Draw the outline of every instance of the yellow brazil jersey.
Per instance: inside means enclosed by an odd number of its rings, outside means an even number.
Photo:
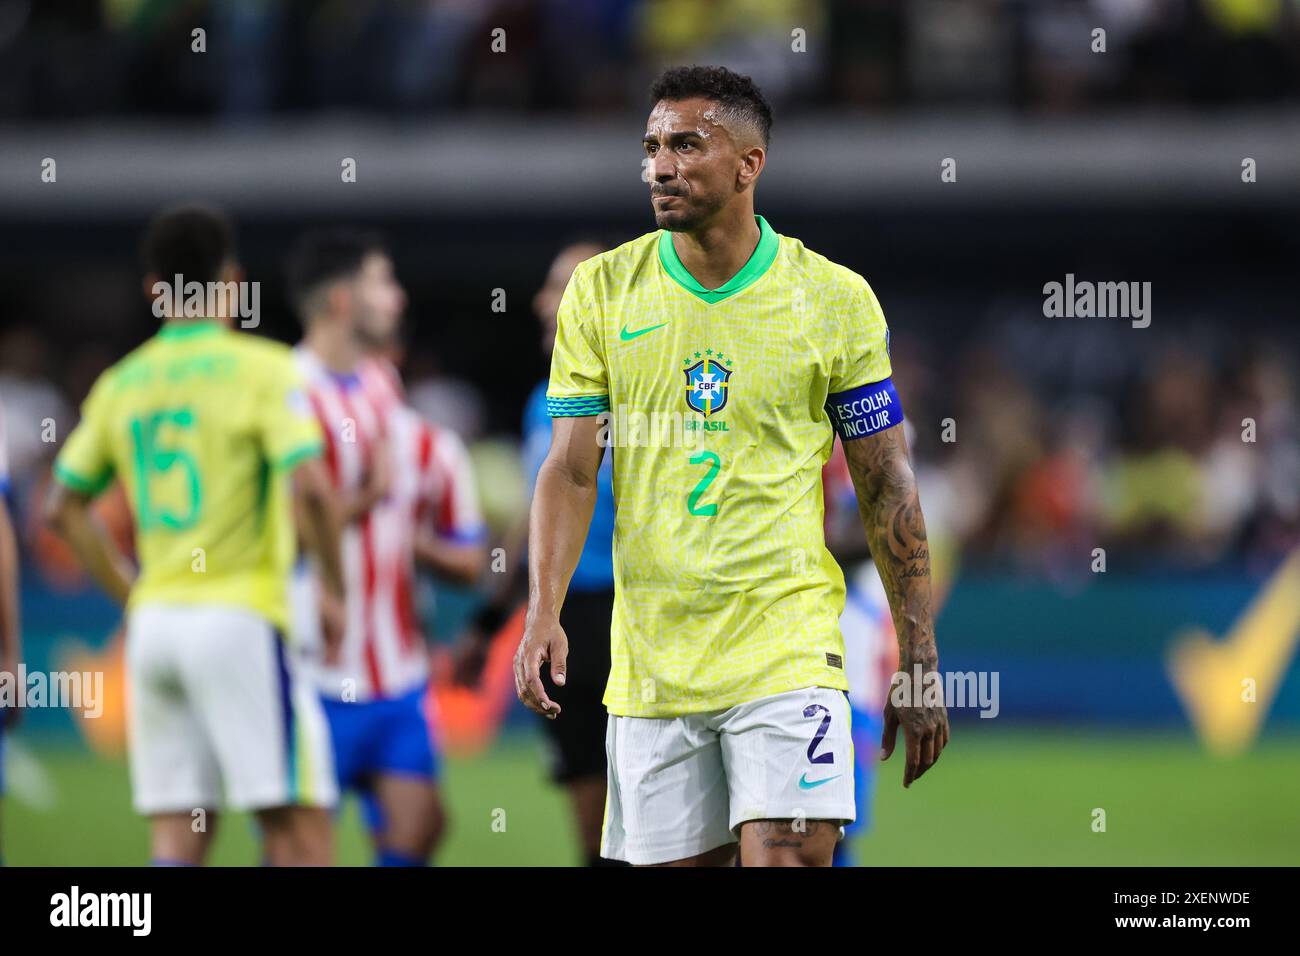
[[[84,403],[81,421],[69,437],[54,466],[57,479],[74,490],[95,495],[116,477],[122,482],[132,509],[140,571],[129,604],[213,604],[243,607],[259,613],[285,633],[288,627],[287,585],[296,549],[287,477],[292,465],[321,451],[322,437],[303,390],[301,375],[288,347],[253,335],[234,332],[213,321],[173,322],[101,375]]]
[[[552,417],[602,415],[601,438],[612,448],[616,510],[614,553],[616,594],[611,636],[612,668],[604,700],[611,714],[658,717],[719,709],[809,685],[847,689],[838,619],[846,598],[842,573],[824,544],[821,472],[834,443],[830,404],[839,396],[840,434],[868,434],[903,420],[889,381],[888,332],[879,304],[864,279],[773,230],[758,216],[761,238],[747,265],[720,290],[704,290],[682,266],[666,230],[649,234],[580,264],[563,296],[548,388],[548,408]]]

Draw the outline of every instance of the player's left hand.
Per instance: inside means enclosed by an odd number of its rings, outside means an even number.
[[[901,726],[905,737],[906,760],[902,785],[907,788],[936,763],[949,738],[949,726],[946,708],[942,700],[942,683],[939,687],[940,701],[927,704],[920,689],[915,689],[911,697],[912,703],[907,706],[895,706],[892,684],[884,708],[884,726],[881,744],[881,761],[889,759],[895,748],[897,732]],[[912,680],[912,666],[905,656],[900,660],[899,673],[905,675],[908,680]]]

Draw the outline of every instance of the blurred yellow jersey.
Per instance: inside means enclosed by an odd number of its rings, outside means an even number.
[[[842,434],[868,434],[903,420],[876,383],[887,383],[891,373],[884,316],[866,280],[773,230],[758,216],[761,238],[747,265],[721,289],[705,290],[683,268],[667,231],[654,232],[580,264],[561,302],[547,403],[552,417],[608,414],[601,432],[612,448],[616,507],[614,550],[616,593],[611,637],[612,667],[604,701],[613,715],[660,717],[721,709],[761,697],[810,686],[847,689],[839,621],[845,598],[843,575],[824,544],[821,472],[833,446],[832,413]]]
[[[83,405],[81,420],[55,462],[55,478],[78,492],[95,495],[118,477],[132,506],[140,573],[130,597],[131,608],[145,604],[227,605],[254,610],[284,632],[288,629],[287,586],[296,546],[287,476],[295,463],[321,452],[322,438],[304,392],[299,369],[286,346],[208,321],[173,322],[100,376]]]

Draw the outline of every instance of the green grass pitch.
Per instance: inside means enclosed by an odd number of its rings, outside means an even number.
[[[1068,731],[988,730],[958,726],[952,744],[934,770],[907,792],[901,788],[901,752],[881,768],[874,808],[875,826],[855,847],[863,865],[1296,865],[1300,856],[1300,738],[1274,735],[1246,756],[1225,761],[1208,757],[1187,737]],[[577,862],[570,819],[561,793],[545,781],[537,738],[513,733],[477,760],[447,760],[444,777],[452,827],[438,862],[447,865],[569,865]],[[43,768],[48,786],[44,807],[10,794],[3,807],[5,857],[10,865],[135,865],[147,862],[146,826],[131,812],[125,764],[96,758],[76,748],[22,741]],[[256,842],[248,819],[236,814],[220,821],[213,862],[226,865],[256,864]],[[338,851],[341,864],[365,865],[370,855],[354,801],[342,814]],[[1093,832],[1094,810],[1105,811],[1105,832]]]

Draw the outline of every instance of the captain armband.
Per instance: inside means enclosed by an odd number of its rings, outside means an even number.
[[[828,396],[826,408],[832,424],[841,439],[846,441],[869,436],[903,422],[904,418],[902,407],[891,379],[887,378],[881,381],[862,385],[849,390]]]

